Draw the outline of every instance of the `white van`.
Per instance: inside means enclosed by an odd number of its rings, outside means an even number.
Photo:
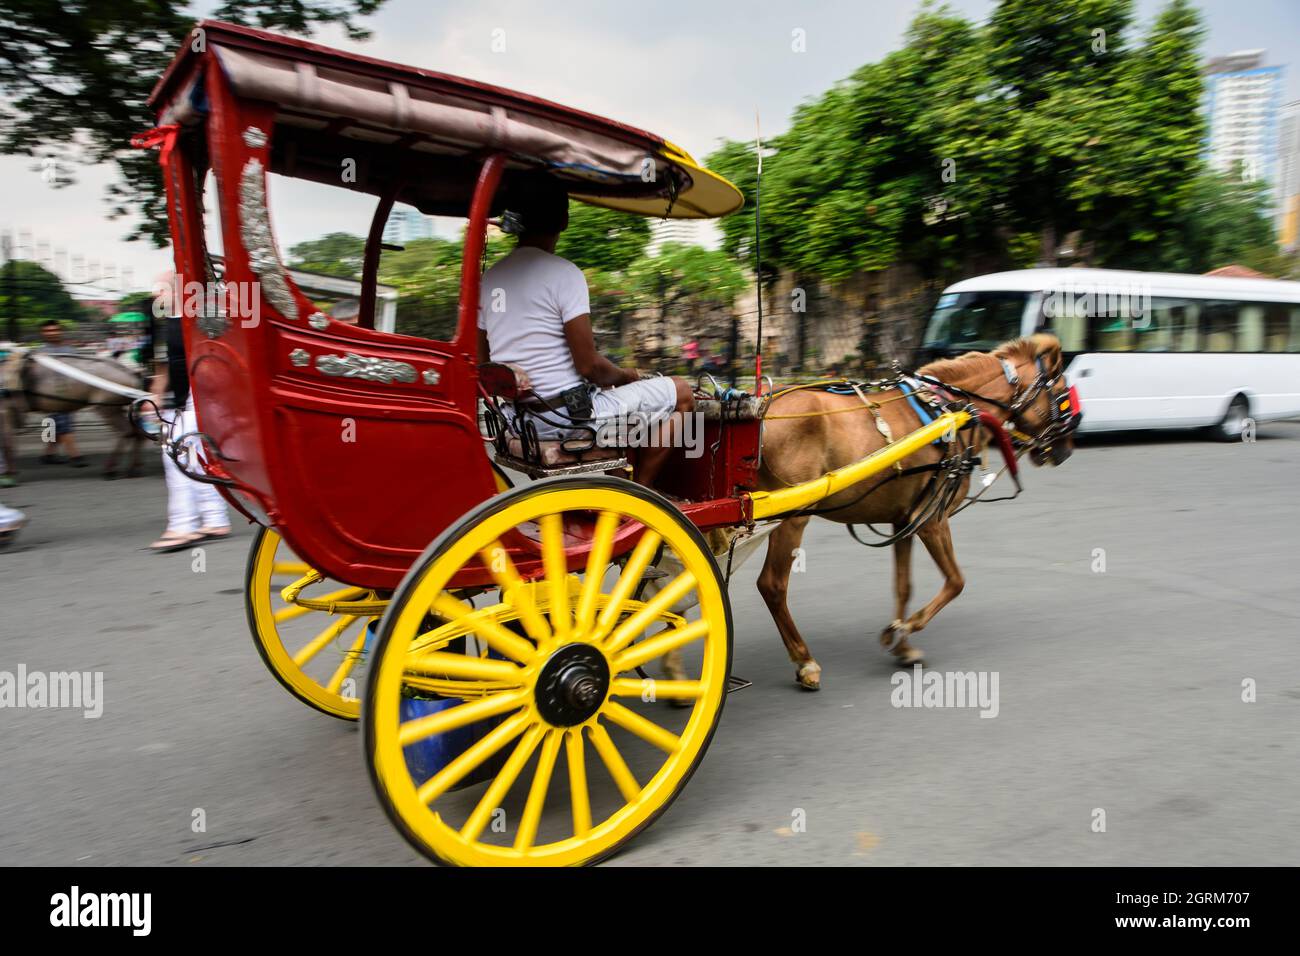
[[[1002,341],[1046,329],[1060,337],[1067,360],[1067,380],[1078,388],[1084,411],[1080,432],[1130,429],[1211,427],[1222,438],[1238,437],[1248,419],[1263,421],[1300,416],[1300,282],[1112,270],[1041,268],[991,274],[964,280],[949,287],[940,298],[926,331],[923,353],[931,358],[993,348]]]

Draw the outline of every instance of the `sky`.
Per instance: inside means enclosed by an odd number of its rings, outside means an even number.
[[[374,33],[370,41],[350,41],[337,28],[317,31],[316,42],[515,88],[648,129],[703,157],[724,138],[747,139],[754,135],[756,111],[765,137],[782,131],[796,106],[897,47],[922,0],[661,0],[651,5],[597,0],[557,0],[542,5],[528,0],[389,0],[377,14],[364,20]],[[54,248],[101,262],[99,274],[131,272],[136,290],[169,265],[169,254],[142,242],[124,243],[130,222],[106,219],[105,186],[116,178],[112,167],[76,168],[75,183],[54,190],[29,158],[0,156],[0,233],[24,230]],[[1285,102],[1300,100],[1300,0],[1199,0],[1208,35],[1203,51],[1207,57],[1245,49],[1266,49],[1269,64],[1286,66]],[[272,214],[282,249],[333,230],[365,234],[373,199],[333,190],[327,203],[319,186],[275,179],[270,186]],[[996,4],[991,0],[949,0],[950,7],[971,20],[984,20]],[[1160,0],[1137,0],[1138,18],[1143,29],[1163,4]],[[792,50],[795,36],[803,37],[804,52]],[[209,3],[190,7],[200,17]]]

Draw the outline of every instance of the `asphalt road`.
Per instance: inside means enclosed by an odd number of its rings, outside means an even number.
[[[1300,856],[1300,617],[1297,609],[1300,423],[1262,426],[1256,444],[1214,444],[1195,437],[1148,435],[1089,441],[1062,469],[1030,469],[1020,500],[974,507],[956,521],[956,545],[968,588],[917,640],[935,670],[998,672],[1000,709],[993,720],[973,709],[893,708],[890,664],[875,647],[875,635],[892,615],[889,556],[854,544],[838,525],[810,525],[806,570],[792,578],[791,608],[824,671],[821,693],[801,692],[753,582],[758,562],[739,570],[731,588],[737,634],[734,671],[754,685],[731,696],[707,757],[677,803],[611,865],[977,864],[1294,864]],[[264,668],[247,635],[241,593],[249,530],[206,548],[206,571],[195,573],[188,553],[158,557],[143,550],[163,527],[164,491],[155,449],[145,478],[105,483],[92,472],[39,466],[27,448],[23,486],[0,492],[0,500],[29,512],[30,526],[0,557],[0,671],[103,670],[104,714],[96,720],[70,710],[0,709],[0,865],[413,864],[421,861],[383,816],[367,782],[356,727],[308,710],[284,692]],[[916,599],[937,588],[938,576],[918,546]],[[1242,702],[1244,679],[1256,681],[1257,701]],[[195,809],[204,812],[207,832],[192,832]],[[1094,832],[1095,809],[1105,810],[1105,832]],[[1102,548],[1106,571],[1093,570]]]

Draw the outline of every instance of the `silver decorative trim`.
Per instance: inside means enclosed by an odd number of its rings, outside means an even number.
[[[424,370],[421,375],[422,381],[428,385],[435,385],[439,384],[441,376],[439,371],[432,368]]]
[[[328,327],[330,321],[329,317],[320,311],[315,311],[308,318],[308,324],[315,329],[322,330]]]
[[[197,327],[211,340],[219,337],[228,329],[228,321],[224,314],[219,312],[215,313],[200,312],[195,319]]]
[[[303,367],[309,365],[311,356],[305,349],[297,348],[292,351],[289,355],[290,360],[294,366]]]
[[[250,126],[243,132],[242,137],[244,141],[250,148],[259,149],[265,147],[267,140],[267,136],[265,132],[254,126]]]
[[[349,378],[354,378],[390,384],[394,382],[416,383],[416,370],[412,365],[402,362],[358,355],[354,353],[347,353],[343,356],[335,355],[322,355],[317,357],[315,363],[317,369],[327,375]]]
[[[288,277],[277,253],[270,227],[265,194],[263,167],[260,161],[254,158],[247,162],[241,174],[239,200],[240,236],[248,256],[250,266],[259,278],[262,293],[269,304],[286,318],[295,321],[300,318],[298,305],[288,283]]]

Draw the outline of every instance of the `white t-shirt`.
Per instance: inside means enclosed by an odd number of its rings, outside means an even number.
[[[477,326],[487,332],[492,362],[517,363],[528,374],[535,394],[547,400],[584,381],[575,366],[563,329],[565,323],[590,312],[588,287],[582,271],[570,261],[532,246],[520,246],[486,271],[482,278]]]

